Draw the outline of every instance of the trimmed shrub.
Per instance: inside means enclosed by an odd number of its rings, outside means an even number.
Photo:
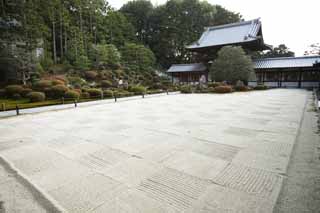
[[[209,82],[208,85],[209,88],[214,88],[218,86],[222,86],[222,83],[220,82]]]
[[[94,71],[86,71],[85,73],[85,77],[90,80],[95,80],[98,75],[98,73]]]
[[[220,94],[225,93],[229,93],[233,92],[232,87],[230,86],[217,86],[219,87],[215,87],[213,90],[214,93],[222,93]]]
[[[101,97],[102,91],[99,89],[94,88],[90,89],[87,89],[86,92],[88,92],[90,95],[90,97],[95,98]]]
[[[114,95],[112,90],[105,90],[103,91],[104,97],[113,97],[113,95]]]
[[[29,93],[33,92],[33,90],[29,88],[25,88],[20,92],[22,93],[20,93],[22,97],[26,98]]]
[[[135,93],[133,94],[138,95],[145,94],[147,90],[145,87],[138,85],[130,87],[129,86],[129,91]]]
[[[12,95],[12,99],[17,100],[21,99],[21,95],[17,93]]]
[[[4,89],[0,89],[0,97],[5,97],[6,95],[6,90]]]
[[[80,94],[78,92],[74,90],[70,90],[68,91],[64,94],[65,99],[66,98],[73,99],[77,99],[77,101],[80,97]]]
[[[23,90],[23,87],[19,85],[11,85],[7,86],[5,90],[6,90],[6,92],[7,96],[11,97],[16,94],[20,94]]]
[[[112,82],[107,80],[103,80],[102,82],[101,80],[101,87],[104,88],[108,88],[112,87],[113,83]]]
[[[135,95],[135,93],[126,91],[122,90],[124,91],[116,91],[115,90],[114,95],[119,98],[123,97],[127,97]]]
[[[180,89],[181,93],[183,93],[188,94],[193,92],[193,91],[192,87],[188,85],[183,85],[185,86],[181,86]]]
[[[58,98],[63,97],[65,93],[69,90],[68,87],[67,87],[63,85],[55,85],[57,86],[53,86],[51,89],[51,93],[54,98]]]
[[[82,92],[81,97],[81,98],[85,99],[89,99],[90,98],[90,94],[87,92]]]
[[[48,80],[41,80],[37,82],[34,84],[35,89],[42,91],[46,88],[48,88],[52,86],[52,81]]]
[[[269,88],[265,85],[258,85],[254,87],[254,90],[266,90]]]
[[[30,100],[30,102],[39,102],[44,101],[46,97],[44,93],[42,92],[32,92],[27,95],[27,96]]]
[[[233,87],[235,91],[244,92],[251,90],[248,88],[250,87],[248,87],[244,85],[240,86],[241,85],[237,86],[237,85]]]
[[[60,85],[65,85],[65,82],[57,79],[53,79],[55,80],[52,80],[52,84],[53,86]]]

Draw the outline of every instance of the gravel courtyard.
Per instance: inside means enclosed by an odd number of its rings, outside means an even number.
[[[221,95],[209,94],[172,95],[113,103],[28,115],[0,120],[0,157],[17,170],[19,174],[30,182],[22,192],[0,180],[0,201],[4,201],[4,206],[8,212],[44,212],[47,205],[33,193],[29,196],[24,190],[35,190],[55,206],[51,211],[81,212],[140,213],[190,212],[197,213],[218,212],[272,212],[280,193],[283,182],[287,174],[287,168],[308,100],[312,96],[310,91],[291,89],[276,89],[272,90]],[[0,162],[0,175],[5,172]],[[13,199],[17,196],[16,192],[25,199]],[[42,207],[36,207],[35,201]],[[32,203],[28,208],[24,204]],[[27,196],[34,197],[27,200]],[[15,172],[6,171],[11,174]]]

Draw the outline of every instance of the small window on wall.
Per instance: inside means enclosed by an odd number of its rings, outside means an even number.
[[[304,72],[303,72],[302,76],[302,80],[305,81],[317,81],[318,79],[317,72],[315,71],[306,71]]]
[[[288,72],[283,72],[283,80],[286,81],[290,82],[291,81],[298,81],[299,79],[299,72],[298,72],[286,71]]]

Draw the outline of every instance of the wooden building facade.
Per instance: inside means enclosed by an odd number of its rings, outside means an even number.
[[[258,84],[263,84],[269,87],[290,88],[312,88],[320,86],[320,56],[306,56],[302,57],[295,57],[273,58],[269,58],[257,60],[254,61],[255,67],[256,79],[249,80],[249,86],[254,86]]]

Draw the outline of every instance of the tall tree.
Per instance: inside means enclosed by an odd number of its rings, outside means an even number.
[[[153,7],[152,3],[148,0],[139,0],[135,1],[131,1],[124,5],[122,7],[120,10],[128,19],[135,28],[136,30],[136,35],[139,40],[140,41],[145,44],[148,44],[149,40],[148,34],[150,29],[149,27],[150,17],[154,8]]]
[[[224,46],[218,53],[218,57],[213,63],[210,69],[211,78],[215,81],[227,81],[231,83],[235,83],[239,80],[247,82],[250,76],[254,71],[253,67],[253,63],[250,57],[246,55],[245,51],[240,47],[228,46]]]
[[[320,43],[315,43],[310,45],[308,50],[305,51],[304,55],[320,55]]]
[[[290,50],[285,44],[281,44],[277,47],[275,47],[270,50],[266,52],[259,52],[254,55],[254,58],[268,58],[285,57],[294,57],[295,55],[295,53],[291,51]]]

